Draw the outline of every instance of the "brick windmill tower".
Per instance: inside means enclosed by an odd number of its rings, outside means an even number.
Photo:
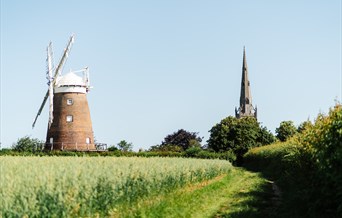
[[[242,75],[241,84],[240,100],[240,104],[239,108],[235,108],[235,114],[236,118],[247,117],[255,117],[257,120],[257,110],[256,106],[255,109],[252,104],[252,99],[250,87],[250,82],[248,78],[248,69],[247,65],[245,48],[244,46],[243,55]]]
[[[57,67],[53,67],[52,50],[52,44],[51,41],[47,49],[47,76],[49,88],[46,94],[33,123],[32,127],[34,127],[38,117],[42,111],[48,98],[49,98],[49,118],[47,134],[45,146],[45,150],[63,150],[86,151],[95,150],[94,138],[93,134],[92,125],[88,103],[86,96],[90,89],[89,76],[89,72],[87,67],[81,70],[70,72],[64,75],[61,74],[64,65],[71,49],[75,37],[72,35],[69,40],[62,57]]]

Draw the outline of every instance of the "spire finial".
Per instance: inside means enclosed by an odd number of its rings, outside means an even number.
[[[247,68],[246,56],[245,45],[243,48],[243,68],[247,69],[245,68]]]

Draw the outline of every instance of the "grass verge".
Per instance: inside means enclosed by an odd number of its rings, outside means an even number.
[[[258,173],[249,172],[235,167],[228,175],[220,176],[210,181],[199,183],[176,190],[166,195],[162,195],[140,201],[134,206],[130,208],[121,208],[111,211],[111,216],[116,217],[271,217],[275,212],[275,208],[271,199],[273,196],[272,184]]]

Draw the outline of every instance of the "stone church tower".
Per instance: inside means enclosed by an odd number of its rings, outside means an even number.
[[[241,86],[240,99],[240,103],[239,108],[235,108],[235,114],[236,118],[247,117],[255,117],[257,120],[257,110],[256,106],[255,109],[252,104],[252,99],[250,87],[250,83],[248,77],[248,71],[246,57],[245,48],[244,46],[243,55],[242,75]]]

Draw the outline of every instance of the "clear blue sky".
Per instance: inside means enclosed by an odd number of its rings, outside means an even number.
[[[26,135],[45,140],[48,118],[48,107],[45,108],[37,123],[36,128],[32,130],[31,125],[47,89],[45,76],[46,66],[46,46],[52,40],[55,63],[59,59],[70,35],[75,32],[76,38],[64,72],[89,66],[92,89],[88,96],[95,137],[100,142],[115,144],[124,139],[134,144],[134,149],[147,148],[161,142],[165,136],[181,128],[198,133],[207,141],[211,127],[227,116],[234,115],[234,109],[239,103],[243,45],[246,46],[247,60],[253,100],[253,104],[258,106],[258,117],[260,122],[272,131],[284,120],[293,120],[297,125],[309,118],[314,119],[319,112],[327,112],[336,99],[341,101],[341,0],[266,1],[190,0],[103,1],[37,1],[1,0],[1,147],[8,147],[19,138]]]

